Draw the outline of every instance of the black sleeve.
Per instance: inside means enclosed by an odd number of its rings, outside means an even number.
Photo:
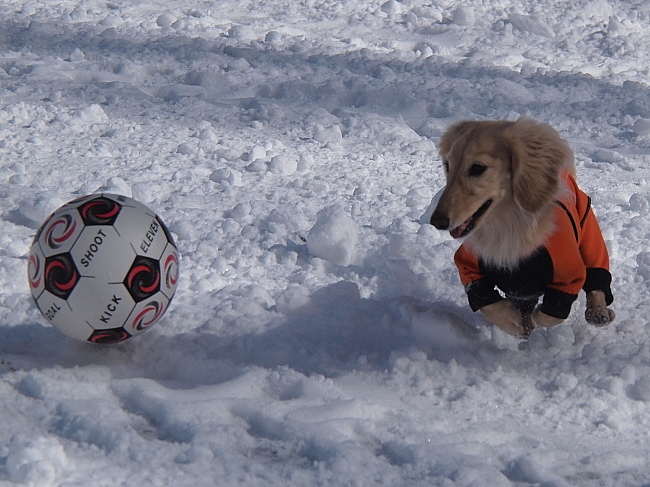
[[[540,306],[540,310],[544,313],[550,316],[561,319],[565,319],[569,316],[573,302],[577,299],[577,295],[567,293],[551,288],[546,288],[542,304]]]
[[[482,278],[467,285],[465,288],[468,298],[469,304],[472,310],[476,311],[485,306],[499,301],[503,298],[497,290],[495,284],[490,280],[486,278]]]
[[[607,306],[613,302],[613,295],[611,289],[611,283],[612,279],[611,274],[608,270],[601,268],[588,268],[586,279],[583,289],[586,292],[597,290],[600,290],[604,292]]]

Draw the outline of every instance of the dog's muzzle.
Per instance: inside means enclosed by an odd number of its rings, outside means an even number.
[[[481,216],[488,210],[493,201],[492,199],[489,199],[479,207],[479,208],[472,216],[456,227],[450,230],[450,235],[455,239],[463,237],[467,235],[473,230]],[[448,230],[450,225],[450,220],[449,216],[437,210],[435,210],[431,217],[430,222],[435,227],[440,230]]]
[[[437,210],[435,210],[431,217],[430,222],[433,226],[439,230],[447,230],[450,224],[450,220],[448,216]]]

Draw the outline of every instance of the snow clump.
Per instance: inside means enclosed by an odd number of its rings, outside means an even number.
[[[318,211],[315,223],[309,232],[306,238],[308,250],[313,256],[321,258],[338,265],[347,266],[352,260],[358,236],[358,226],[338,203]]]

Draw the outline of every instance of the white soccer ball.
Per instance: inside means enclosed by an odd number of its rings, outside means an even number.
[[[113,343],[127,339],[148,329],[161,318],[168,308],[176,290],[179,273],[179,254],[172,237],[162,220],[146,206],[131,198],[112,194],[93,194],[74,200],[57,209],[39,228],[30,249],[28,264],[28,277],[30,289],[37,306],[47,321],[65,334],[76,339],[98,343]]]

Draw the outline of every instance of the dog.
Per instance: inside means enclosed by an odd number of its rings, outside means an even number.
[[[585,321],[597,326],[607,325],[615,319],[615,313],[607,307],[613,302],[608,251],[588,196],[576,184],[573,154],[569,146],[550,125],[524,118],[514,121],[461,121],[449,127],[440,139],[439,148],[447,183],[429,221],[436,229],[448,231],[453,238],[463,240],[454,257],[471,309],[479,310],[486,319],[506,332],[521,338],[528,338],[534,328],[556,326],[566,319],[581,289],[586,292]]]

